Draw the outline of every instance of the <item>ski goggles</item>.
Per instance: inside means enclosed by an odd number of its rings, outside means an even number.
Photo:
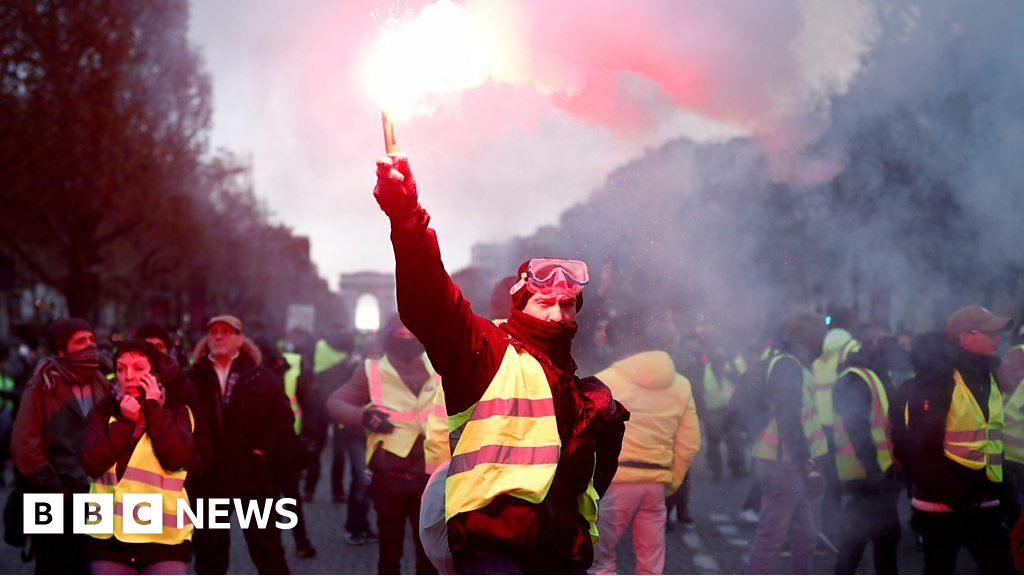
[[[527,268],[519,280],[510,290],[510,295],[514,295],[520,290],[528,285],[533,292],[546,295],[555,294],[562,294],[572,296],[578,295],[589,281],[589,272],[586,263],[574,260],[552,259],[533,259],[528,262]]]

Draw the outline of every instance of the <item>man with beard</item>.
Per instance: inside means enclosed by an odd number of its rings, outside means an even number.
[[[580,573],[592,564],[598,496],[606,490],[616,470],[627,411],[613,399],[607,387],[595,378],[578,379],[570,348],[577,329],[575,318],[583,302],[582,287],[590,280],[586,264],[578,261],[543,258],[522,263],[511,291],[512,309],[507,321],[498,325],[475,313],[443,267],[435,232],[428,227],[430,217],[419,204],[417,189],[405,155],[397,154],[378,159],[375,198],[391,221],[396,267],[398,307],[404,323],[423,344],[432,364],[441,373],[454,449],[447,476],[445,508],[449,545],[459,573]]]
[[[54,355],[44,358],[36,368],[32,382],[24,393],[12,434],[12,453],[16,466],[23,476],[25,493],[62,493],[65,497],[65,526],[62,534],[32,535],[36,564],[36,572],[41,574],[86,573],[89,567],[83,551],[83,536],[72,533],[70,512],[73,493],[88,493],[90,481],[81,464],[79,453],[87,416],[92,407],[109,394],[109,383],[99,371],[99,362],[93,327],[84,320],[76,318],[56,319],[46,331],[47,342]]]
[[[836,568],[836,574],[855,574],[867,542],[872,542],[875,572],[879,574],[894,574],[898,572],[897,549],[900,533],[897,503],[900,488],[895,471],[891,436],[888,424],[888,413],[893,391],[890,372],[899,367],[897,360],[900,349],[893,334],[883,327],[867,327],[861,334],[861,349],[850,354],[840,371],[832,391],[835,413],[836,471],[848,499],[841,512],[838,524],[842,526]]]
[[[411,522],[416,555],[416,574],[437,573],[424,551],[419,536],[420,499],[430,474],[449,454],[443,397],[439,385],[439,378],[424,355],[423,347],[395,314],[380,333],[385,357],[366,359],[362,370],[357,370],[346,384],[329,397],[327,408],[332,418],[347,426],[367,428],[367,465],[372,474],[370,493],[376,509],[380,540],[378,574],[399,574],[406,522]]]

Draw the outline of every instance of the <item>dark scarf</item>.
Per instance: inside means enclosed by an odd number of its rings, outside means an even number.
[[[48,391],[54,390],[57,379],[62,379],[74,386],[87,386],[95,383],[105,386],[107,381],[99,371],[99,358],[96,349],[91,347],[81,351],[63,356],[48,356],[41,360],[34,373],[34,380]]]
[[[527,351],[543,360],[547,361],[552,367],[570,376],[574,375],[576,370],[576,364],[571,354],[572,341],[578,329],[576,322],[565,324],[547,321],[532,317],[517,309],[513,309],[510,317],[504,326],[511,336],[524,345]]]

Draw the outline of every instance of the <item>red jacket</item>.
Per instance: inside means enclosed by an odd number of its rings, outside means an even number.
[[[457,515],[448,522],[449,544],[458,565],[459,558],[482,552],[498,553],[520,562],[524,571],[577,572],[590,566],[594,555],[586,521],[577,511],[577,497],[587,489],[596,459],[595,486],[602,495],[614,475],[628,411],[612,400],[610,391],[594,377],[582,380],[575,376],[575,365],[568,350],[552,350],[514,315],[509,324],[498,326],[475,313],[443,267],[434,230],[428,228],[429,216],[421,209],[400,222],[392,221],[392,240],[395,251],[398,307],[404,324],[422,342],[435,370],[441,375],[449,415],[460,413],[480,399],[499,368],[510,340],[519,349],[525,349],[541,362],[552,389],[557,424],[563,448],[553,484],[545,500],[538,505],[504,494],[482,509]]]

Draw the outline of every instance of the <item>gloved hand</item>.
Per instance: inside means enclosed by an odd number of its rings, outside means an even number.
[[[388,415],[382,411],[371,408],[364,411],[362,418],[362,423],[365,428],[373,432],[384,434],[388,434],[394,430],[395,426],[391,423]]]
[[[374,196],[383,211],[393,220],[399,220],[413,213],[419,208],[417,186],[409,166],[408,159],[403,152],[377,158],[377,183],[374,189]]]

